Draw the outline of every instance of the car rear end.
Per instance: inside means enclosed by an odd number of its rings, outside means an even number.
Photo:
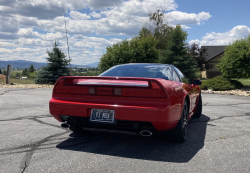
[[[161,79],[145,78],[113,77],[61,77],[55,84],[49,106],[51,115],[59,121],[68,123],[70,126],[78,128],[90,128],[107,129],[133,131],[139,132],[143,130],[158,131],[163,131],[171,129],[175,127],[178,121],[171,114],[171,101],[166,90],[161,83]]]

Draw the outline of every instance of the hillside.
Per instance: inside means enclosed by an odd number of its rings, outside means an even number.
[[[11,61],[0,61],[0,68],[2,68],[3,69],[7,67],[7,65],[11,65],[14,68],[29,68],[32,64],[34,67],[35,68],[42,68],[40,67],[48,65],[45,63],[36,62],[23,60],[22,60],[15,60]],[[81,67],[86,68],[91,66],[85,65],[78,65],[72,64],[72,66],[71,64],[72,68],[77,67]]]

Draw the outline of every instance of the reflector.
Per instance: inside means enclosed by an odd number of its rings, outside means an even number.
[[[114,95],[122,95],[121,89],[119,88],[115,88],[114,91]]]
[[[89,90],[89,94],[95,94],[95,88],[94,87],[90,87]]]

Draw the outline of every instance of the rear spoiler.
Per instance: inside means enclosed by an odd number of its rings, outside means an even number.
[[[116,95],[116,93],[120,93],[120,95],[124,96],[153,97],[166,97],[165,89],[162,85],[158,80],[159,79],[151,78],[126,77],[110,77],[90,76],[64,76],[59,78],[54,86],[53,93],[70,94],[83,94],[81,95],[98,94],[106,88],[106,90],[110,90],[108,94]],[[142,88],[147,90],[141,90]]]
[[[55,84],[56,85],[59,80],[63,78],[67,80],[68,79],[73,79],[89,79],[102,80],[104,81],[103,83],[99,84],[91,81],[89,82],[82,82],[80,81],[75,84],[84,85],[97,85],[114,86],[118,86],[120,85],[130,87],[149,87],[150,81],[154,81],[155,82],[162,87],[162,86],[158,81],[157,79],[153,78],[147,78],[129,77],[112,77],[94,76],[63,76],[59,78]],[[123,84],[113,82],[111,83],[107,83],[104,80],[114,80],[112,81],[118,80],[122,81],[121,80],[125,81],[127,80],[144,81],[149,83],[146,85],[142,83],[140,84],[132,84],[128,82],[127,82]]]

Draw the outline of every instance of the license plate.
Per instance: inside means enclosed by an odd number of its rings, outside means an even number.
[[[92,108],[91,113],[90,121],[100,122],[109,123],[113,123],[114,121],[114,116],[115,112],[114,110],[98,109],[93,109]]]

